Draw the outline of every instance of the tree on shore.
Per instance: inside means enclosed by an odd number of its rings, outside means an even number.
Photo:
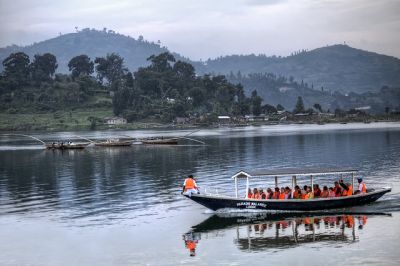
[[[319,103],[315,103],[313,106],[315,109],[322,113],[322,108],[320,104]]]
[[[19,52],[15,53],[11,53],[8,57],[4,59],[2,63],[4,67],[4,70],[3,75],[8,79],[9,83],[12,83],[17,85],[18,86],[25,84],[28,82],[30,72],[29,69],[30,60],[28,55],[22,52]]]
[[[33,61],[30,66],[31,68],[32,77],[34,81],[39,83],[43,81],[47,81],[51,79],[53,76],[58,66],[56,58],[53,54],[47,53],[46,53],[42,55],[36,54],[34,57]]]
[[[305,111],[304,104],[303,100],[301,96],[299,96],[297,100],[296,107],[295,105],[294,113],[304,113]]]
[[[74,79],[80,76],[87,76],[91,75],[94,71],[94,64],[87,55],[81,55],[73,57],[69,62],[68,65],[69,71],[71,71],[71,75]]]
[[[105,78],[111,90],[118,90],[118,85],[127,70],[124,65],[124,59],[116,53],[106,54],[106,57],[97,57],[95,60],[97,76],[100,82],[102,83]]]
[[[253,115],[258,116],[261,114],[262,108],[261,109],[262,98],[259,96],[258,95],[256,90],[255,89],[252,93],[251,97],[252,113]]]
[[[278,111],[282,111],[286,109],[280,104],[279,103],[276,107],[276,108]]]

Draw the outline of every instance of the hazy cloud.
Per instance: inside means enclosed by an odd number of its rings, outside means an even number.
[[[258,53],[286,55],[295,50],[302,49],[310,49],[330,44],[346,42],[352,46],[400,57],[400,0],[382,0],[378,1],[356,0],[349,1],[343,0],[318,1],[314,0],[269,0],[213,1],[175,0],[159,1],[151,0],[131,1],[125,0],[111,1],[107,0],[67,1],[34,0],[30,1],[14,0],[0,0],[0,46],[14,44],[28,44],[56,36],[60,33],[73,32],[75,26],[101,29],[105,27],[135,37],[142,35],[147,39],[153,41],[159,40],[171,50],[194,59],[215,57],[220,55]]]

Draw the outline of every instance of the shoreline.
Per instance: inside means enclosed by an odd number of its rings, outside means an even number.
[[[400,128],[400,120],[378,120],[370,122],[352,121],[344,123],[337,121],[328,122],[322,124],[314,121],[306,122],[282,122],[278,123],[272,122],[269,123],[265,122],[261,123],[257,122],[242,124],[231,124],[197,125],[187,124],[189,125],[176,125],[156,123],[143,123],[129,124],[114,126],[103,125],[99,126],[94,129],[90,129],[89,127],[65,128],[61,127],[59,128],[27,130],[6,130],[0,129],[0,134],[24,132],[25,133],[38,133],[45,132],[50,133],[73,132],[104,132],[108,131],[112,132],[138,130],[152,130],[169,131],[192,130],[230,129],[251,128],[251,127],[264,128],[279,126],[298,126],[304,128],[311,125],[313,129],[319,128],[322,129],[327,126],[338,125],[352,129],[352,125],[366,125],[362,127],[357,127],[354,129],[374,128],[374,125],[380,125],[385,124],[394,125],[398,124]]]

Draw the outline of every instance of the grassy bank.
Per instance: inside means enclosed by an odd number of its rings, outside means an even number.
[[[108,116],[113,116],[112,108],[93,108],[91,109],[68,110],[59,111],[52,113],[20,113],[14,114],[4,113],[0,113],[0,131],[26,131],[45,130],[49,131],[68,130],[86,130],[93,127],[90,117],[95,118],[99,121]],[[100,124],[100,122],[96,122],[96,128]]]

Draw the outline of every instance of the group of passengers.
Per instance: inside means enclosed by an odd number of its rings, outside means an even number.
[[[313,187],[305,185],[301,190],[300,186],[296,185],[293,190],[288,187],[280,187],[282,188],[276,187],[273,191],[271,188],[267,188],[266,190],[254,188],[252,191],[249,187],[247,194],[247,198],[256,199],[278,199],[282,200],[287,199],[302,199],[325,198],[332,198],[336,197],[349,196],[353,195],[353,186],[349,183],[345,184],[343,180],[339,180],[334,182],[334,186],[330,187],[324,186],[321,190],[318,184],[314,184]],[[355,191],[354,194],[365,193],[367,192],[365,183],[361,178],[358,179],[359,185],[358,190]]]

